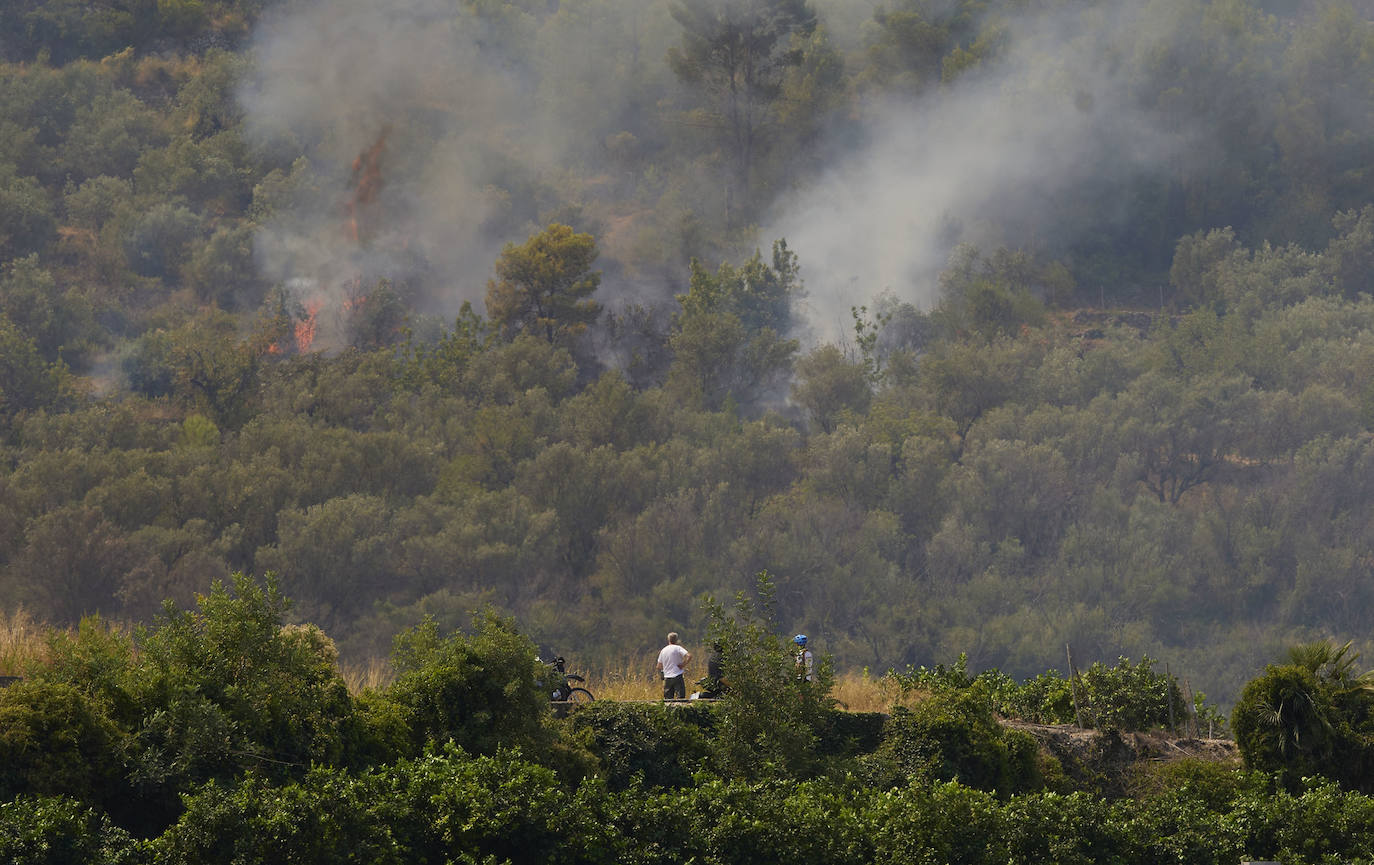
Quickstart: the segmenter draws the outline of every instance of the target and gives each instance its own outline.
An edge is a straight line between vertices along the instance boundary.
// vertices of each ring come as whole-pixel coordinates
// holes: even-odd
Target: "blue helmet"
[[[792,642],[800,646],[806,646],[808,639],[805,634],[798,634],[793,638]]]

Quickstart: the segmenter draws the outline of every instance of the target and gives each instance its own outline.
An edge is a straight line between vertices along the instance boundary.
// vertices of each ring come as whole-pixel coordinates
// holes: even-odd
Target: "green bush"
[[[1125,839],[1111,818],[1110,804],[1099,796],[1078,791],[1067,795],[1047,792],[1014,797],[1005,807],[1003,824],[1010,865],[1037,865],[1051,862],[1057,865],[1095,865],[1099,863],[1120,861],[1125,845]]]
[[[946,865],[951,862],[966,865],[1002,865],[1009,859],[1004,814],[993,795],[951,782],[932,785],[916,784],[868,799],[861,820],[868,827],[876,849],[872,862],[882,865]]]
[[[22,796],[8,801],[0,801],[0,861],[17,865],[136,865],[151,861],[142,845],[95,810],[70,798]]]
[[[1132,799],[1142,800],[1183,791],[1191,798],[1201,801],[1213,812],[1220,813],[1230,810],[1241,795],[1256,789],[1273,785],[1268,775],[1242,769],[1229,761],[1219,762],[1203,758],[1190,757],[1176,760],[1142,762],[1134,767],[1128,791]]]
[[[748,865],[761,862],[818,862],[859,865],[873,861],[874,850],[859,802],[867,797],[862,787],[820,779],[800,782],[782,779],[751,782],[704,777],[695,787],[634,801],[634,790],[623,798],[621,806],[636,816],[624,831],[629,838],[654,840],[655,844],[642,846],[657,855],[647,861],[668,863],[691,862]]]
[[[781,637],[773,617],[774,587],[770,576],[765,571],[757,576],[757,604],[742,592],[736,596],[734,614],[727,614],[721,604],[706,600],[709,642],[720,646],[723,677],[730,683],[727,697],[716,707],[717,720],[712,741],[712,764],[724,777],[752,779],[782,775],[797,778],[811,777],[819,771],[821,760],[817,745],[835,702],[828,696],[833,682],[833,660],[827,656],[815,656],[813,681],[800,681],[791,644]]]
[[[613,863],[622,861],[624,841],[605,813],[608,795],[605,786],[591,781],[569,794],[553,770],[524,761],[518,751],[503,751],[491,756],[470,756],[450,741],[413,760],[404,760],[377,773],[386,797],[387,822],[410,862],[429,863],[505,861],[525,863]]]
[[[1184,862],[1205,865],[1233,865],[1244,857],[1245,850],[1241,834],[1234,824],[1210,809],[1206,801],[1181,790],[1173,790],[1143,801],[1119,800],[1113,804],[1109,821],[1124,837],[1127,848],[1126,863]]]
[[[353,722],[353,704],[337,668],[337,652],[331,640],[314,626],[283,626],[283,619],[290,606],[270,577],[263,586],[244,574],[235,574],[232,593],[217,581],[208,595],[199,597],[197,611],[177,611],[169,602],[153,631],[142,636],[141,695],[145,713],[143,732],[156,735],[159,730],[173,737],[189,731],[176,728],[183,721],[211,718],[235,739],[234,750],[244,752],[248,765],[272,775],[273,767],[306,766],[312,762],[334,763],[342,760],[346,730]]]
[[[1079,679],[1079,695],[1084,726],[1119,732],[1139,731],[1169,725],[1171,702],[1175,723],[1184,719],[1186,703],[1172,678],[1153,671],[1154,661],[1146,656],[1134,666],[1123,656],[1114,667],[1095,662]],[[964,690],[976,685],[988,695],[998,714],[1040,724],[1056,724],[1076,722],[1071,682],[1052,670],[1019,684],[997,669],[986,670],[973,677],[967,673],[967,656],[962,653],[954,665],[910,668],[903,672],[892,670],[886,675],[905,693],[916,691],[939,693]]]
[[[393,865],[410,862],[388,826],[395,813],[386,807],[388,794],[380,778],[366,775],[359,778],[337,770],[314,768],[297,782],[276,786],[260,775],[250,775],[237,785],[225,785],[212,781],[187,797],[183,816],[153,843],[157,862],[191,865],[274,865],[281,862],[340,863],[348,862]]]
[[[97,702],[72,685],[56,682],[24,681],[0,690],[0,800],[22,794],[65,795],[89,804],[105,804],[112,800],[120,788],[125,736]]]
[[[153,631],[140,634],[141,650],[134,689],[141,710],[133,738],[131,780],[146,801],[137,813],[150,822],[145,832],[175,820],[181,808],[177,796],[208,780],[230,781],[251,770],[276,779],[299,777],[314,763],[340,765],[352,759],[345,746],[358,739],[358,721],[351,698],[336,666],[337,654],[331,641],[314,626],[282,626],[289,604],[270,577],[263,586],[244,574],[236,574],[233,593],[217,582],[198,602],[196,611],[177,611],[169,602]]]
[[[924,781],[957,781],[969,787],[1005,795],[1039,788],[1043,782],[1039,768],[1037,746],[1027,734],[1004,729],[993,714],[991,699],[980,686],[967,689],[934,694],[910,710],[896,709],[884,730],[884,740],[878,750],[864,760],[870,779],[882,786],[897,786],[912,778]]]
[[[1254,788],[1241,796],[1227,815],[1227,820],[1239,829],[1244,852],[1251,857],[1301,865],[1339,861],[1374,861],[1374,798],[1344,791],[1335,783],[1320,779],[1309,779],[1297,795],[1281,789]]]
[[[394,663],[400,675],[384,694],[404,710],[410,730],[410,753],[418,754],[427,743],[453,742],[473,754],[492,754],[501,746],[526,748],[532,753],[544,753],[552,743],[552,734],[543,721],[549,714],[549,688],[544,684],[545,668],[538,662],[536,646],[516,630],[513,622],[489,612],[476,618],[472,636],[456,632],[444,638],[432,618],[396,637]]]
[[[1231,727],[1245,764],[1260,771],[1273,773],[1291,790],[1297,790],[1307,776],[1321,775],[1341,782],[1352,789],[1370,790],[1374,785],[1367,769],[1374,761],[1374,747],[1369,746],[1370,695],[1363,687],[1351,687],[1320,677],[1317,672],[1296,664],[1267,666],[1264,675],[1248,683],[1232,712]]]
[[[1075,722],[1071,683],[1056,671],[1051,670],[1037,676],[1008,691],[1004,690],[994,693],[998,701],[997,710],[1002,715],[1040,724],[1062,724]]]
[[[590,748],[605,769],[607,780],[613,790],[626,789],[636,777],[645,787],[683,787],[691,785],[693,773],[703,766],[709,754],[708,743],[713,716],[712,707],[702,706],[687,710],[672,708],[662,704],[633,704],[601,701],[586,706],[571,715],[569,723],[574,731],[588,733],[591,738]]]
[[[1135,666],[1122,656],[1114,667],[1097,662],[1081,674],[1081,695],[1086,723],[1095,728],[1109,731],[1128,732],[1168,726],[1172,717],[1177,722],[1185,718],[1187,709],[1180,690],[1172,678],[1155,672],[1153,659],[1144,656]]]

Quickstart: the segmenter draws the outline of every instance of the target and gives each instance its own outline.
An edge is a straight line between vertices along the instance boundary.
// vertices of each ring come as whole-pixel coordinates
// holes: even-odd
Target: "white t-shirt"
[[[798,667],[804,669],[804,677],[806,681],[814,681],[814,659],[810,650],[803,648],[800,653],[798,660]]]
[[[677,644],[668,644],[661,651],[658,658],[658,663],[662,668],[665,678],[672,678],[684,674],[684,664],[689,653],[685,648]]]

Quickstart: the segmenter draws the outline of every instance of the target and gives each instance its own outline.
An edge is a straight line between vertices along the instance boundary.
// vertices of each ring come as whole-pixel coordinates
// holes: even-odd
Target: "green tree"
[[[48,195],[34,177],[6,176],[4,166],[0,164],[0,262],[42,251],[55,239],[56,221]]]
[[[1067,270],[1057,263],[1042,264],[1025,252],[1000,249],[987,258],[972,246],[964,243],[952,253],[949,265],[939,278],[943,297],[931,317],[943,326],[947,333],[963,336],[975,334],[988,339],[1015,334],[1022,328],[1041,324],[1046,316],[1042,298],[1066,298],[1072,294],[1073,280]]]
[[[553,223],[521,245],[507,244],[495,264],[496,278],[488,282],[486,304],[489,318],[508,340],[522,333],[534,334],[550,343],[564,343],[581,332],[599,316],[601,306],[590,298],[600,284],[600,273],[590,269],[598,254],[595,242],[590,234],[577,234],[567,225]]]
[[[133,688],[142,717],[137,722],[129,773],[146,806],[138,815],[140,822],[159,831],[181,811],[177,795],[211,779],[226,781],[252,770],[277,780],[302,775],[311,764],[341,765],[356,737],[353,703],[337,668],[337,652],[332,641],[314,626],[284,626],[283,619],[289,605],[270,577],[262,584],[241,573],[233,575],[233,592],[217,581],[207,595],[198,596],[196,610],[180,610],[168,601],[154,628],[139,635],[141,652]]]
[[[1211,481],[1230,457],[1245,456],[1241,446],[1248,440],[1246,424],[1253,415],[1257,397],[1247,381],[1240,377],[1213,375],[1185,383],[1149,372],[1139,378],[1115,401],[1115,432],[1120,450],[1134,458],[1136,477],[1161,502],[1177,504],[1186,492]]]
[[[823,345],[796,362],[797,379],[792,388],[792,398],[807,411],[813,423],[824,433],[833,433],[843,417],[860,417],[866,412],[872,396],[867,371],[864,364],[852,361],[833,345]]]
[[[765,146],[765,131],[772,120],[788,69],[803,63],[802,46],[817,28],[817,16],[805,0],[676,0],[669,10],[682,29],[681,43],[669,52],[669,62],[679,79],[703,92],[706,121],[717,128],[729,158],[731,175],[727,193],[737,189],[741,206],[749,205],[751,173]]]
[[[96,701],[71,684],[27,680],[0,691],[0,756],[6,769],[0,773],[0,801],[20,795],[66,795],[90,804],[108,805],[121,786],[121,756],[127,738]]]
[[[126,536],[97,509],[77,504],[69,504],[36,517],[27,528],[25,545],[11,566],[26,577],[24,595],[48,616],[60,622],[74,623],[87,613],[99,612],[112,613],[118,608],[117,594],[130,561]]]
[[[224,309],[243,310],[254,309],[262,302],[267,293],[266,283],[261,277],[253,257],[253,242],[259,226],[245,222],[235,226],[220,227],[208,239],[193,244],[186,267],[186,284],[203,300],[214,303]]]
[[[128,833],[112,824],[109,818],[98,809],[63,796],[47,797],[20,796],[0,803],[0,861],[38,865],[132,865],[145,861],[139,845]]]
[[[123,363],[132,386],[150,396],[172,394],[188,405],[204,412],[221,425],[238,425],[247,420],[250,399],[255,395],[261,357],[257,349],[241,338],[238,323],[231,314],[206,307],[196,317],[173,329],[156,329],[143,334]]]
[[[1338,647],[1327,641],[1290,646],[1286,664],[1266,666],[1264,675],[1248,683],[1232,713],[1231,726],[1247,766],[1276,774],[1288,786],[1295,789],[1310,775],[1323,775],[1349,788],[1367,792],[1373,787],[1369,774],[1374,757],[1371,735],[1374,730],[1374,685],[1369,674],[1356,674],[1353,667],[1358,657],[1349,643]]]
[[[383,500],[359,492],[323,501],[306,509],[289,509],[278,512],[278,544],[259,550],[254,561],[259,569],[285,574],[283,582],[306,611],[309,619],[334,629],[371,604],[389,578],[395,579],[392,567],[395,544],[390,525],[392,515]]]
[[[549,711],[544,667],[538,661],[534,644],[516,630],[513,622],[489,612],[475,617],[471,636],[457,631],[444,637],[432,618],[396,637],[393,659],[399,678],[384,692],[387,698],[402,708],[408,723],[412,753],[419,754],[427,743],[441,744],[450,741],[471,753],[492,754],[500,747],[524,747],[531,753],[544,753],[551,739],[542,721]]]
[[[18,412],[53,405],[63,393],[66,379],[64,366],[45,364],[33,340],[25,335],[5,314],[0,313],[0,420],[8,421]]]
[[[739,268],[724,262],[713,275],[693,259],[688,292],[678,296],[680,307],[669,341],[675,357],[669,372],[668,389],[713,411],[729,400],[750,406],[770,391],[781,388],[799,344],[783,337],[792,325],[792,304],[803,295],[797,258],[782,239],[773,244],[771,263],[765,262],[759,252]]]
[[[59,291],[52,273],[40,266],[38,256],[34,254],[8,263],[0,277],[0,314],[5,314],[33,341],[45,361],[52,363],[60,358],[79,363],[93,347],[97,332],[92,304],[76,290]]]
[[[797,340],[782,339],[771,327],[751,334],[734,314],[727,313],[704,313],[684,317],[669,340],[675,356],[665,388],[688,402],[708,410],[718,410],[728,403],[752,407],[771,392],[781,392],[798,346]]]
[[[756,779],[780,772],[785,777],[806,778],[819,770],[818,735],[834,702],[829,695],[833,680],[833,660],[826,655],[815,658],[815,681],[803,681],[797,675],[797,662],[788,638],[778,635],[778,626],[773,618],[775,594],[772,577],[765,571],[757,576],[756,600],[741,592],[736,595],[733,613],[708,597],[703,604],[709,617],[708,638],[721,647],[722,672],[729,685],[729,696],[721,704],[712,747],[714,764],[725,776]]]
[[[944,60],[954,48],[966,48],[973,40],[978,22],[987,4],[981,0],[962,0],[934,3],[929,0],[898,0],[875,8],[865,47],[865,67],[859,76],[861,81],[907,92],[918,92],[941,82]]]
[[[185,206],[164,201],[138,215],[124,238],[124,251],[131,269],[140,276],[157,277],[174,283],[179,281],[180,269],[188,261],[190,244],[201,236],[202,219]]]
[[[884,786],[897,786],[907,779],[918,778],[925,782],[956,781],[966,786],[1007,796],[1039,788],[1042,781],[1036,761],[1036,745],[1024,732],[1004,729],[994,715],[992,699],[980,681],[967,688],[930,695],[911,710],[897,709],[884,726],[883,742],[877,751],[864,759],[876,779],[889,771],[896,775],[883,778]]]
[[[687,294],[677,296],[681,309],[680,318],[707,313],[720,313],[734,315],[745,328],[753,332],[767,327],[784,334],[793,326],[793,306],[805,296],[805,289],[800,277],[800,266],[797,255],[790,249],[785,239],[778,239],[773,243],[770,260],[764,260],[759,250],[743,264],[737,267],[723,261],[716,274],[711,274],[694,259],[690,265],[691,270]]]

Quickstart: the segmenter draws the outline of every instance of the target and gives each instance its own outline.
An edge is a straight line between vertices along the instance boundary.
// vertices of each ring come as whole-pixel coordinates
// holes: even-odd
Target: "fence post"
[[[1078,692],[1078,674],[1072,656],[1071,645],[1066,643],[1066,652],[1070,678],[1071,694],[1075,712],[1076,724],[1079,729],[1083,729],[1082,715],[1079,703]]]
[[[1172,734],[1178,735],[1175,720],[1174,709],[1172,701],[1172,695],[1175,685],[1168,663],[1166,661],[1166,700],[1168,707],[1168,714],[1169,728]]]

